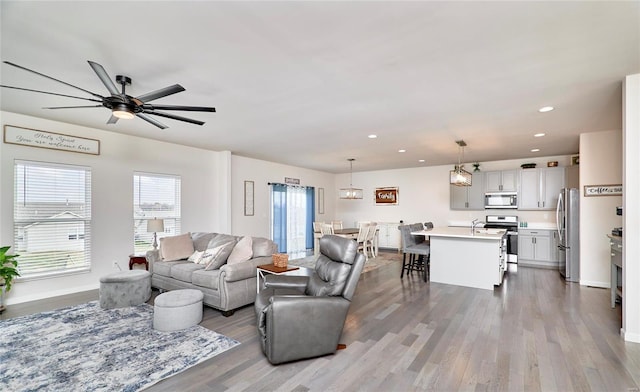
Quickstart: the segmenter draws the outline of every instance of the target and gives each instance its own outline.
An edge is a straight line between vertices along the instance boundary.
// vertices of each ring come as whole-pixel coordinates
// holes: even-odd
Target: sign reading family
[[[375,205],[398,205],[398,187],[386,187],[384,188],[376,188],[374,196],[375,196]]]
[[[622,195],[622,184],[618,185],[590,185],[584,186],[584,197],[595,196],[618,196]]]
[[[68,135],[19,127],[8,125],[4,125],[4,141],[5,143],[52,149],[89,154],[100,155],[100,140],[91,139]]]

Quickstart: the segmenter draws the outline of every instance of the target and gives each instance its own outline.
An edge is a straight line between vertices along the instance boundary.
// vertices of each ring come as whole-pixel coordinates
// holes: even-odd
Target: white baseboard
[[[54,291],[50,291],[45,293],[41,293],[33,295],[21,296],[19,298],[13,299],[9,295],[6,299],[6,304],[9,305],[22,303],[45,299],[48,299],[54,297],[82,292],[87,291],[99,289],[99,282],[90,285],[75,287],[71,289],[63,289]]]
[[[580,285],[585,286],[587,286],[599,288],[603,288],[610,289],[610,282],[589,281],[585,280],[580,280]]]
[[[625,330],[623,329],[621,329],[621,335],[623,339],[623,340],[636,343],[640,343],[640,334],[630,333],[625,332]]]

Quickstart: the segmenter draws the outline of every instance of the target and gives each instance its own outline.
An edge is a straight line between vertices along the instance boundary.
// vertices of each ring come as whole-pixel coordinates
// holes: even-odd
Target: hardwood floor
[[[621,320],[620,305],[612,310],[609,305],[609,291],[565,283],[556,271],[521,267],[508,273],[502,287],[491,291],[425,282],[416,273],[401,280],[399,262],[363,274],[353,301],[342,338],[347,348],[329,356],[276,366],[270,365],[262,355],[257,338],[253,306],[242,308],[229,318],[205,306],[203,326],[240,341],[241,345],[151,387],[148,391],[356,391],[410,391],[414,390],[471,391],[638,391],[640,384],[640,344],[624,342],[619,335]],[[11,306],[2,319],[96,299],[96,291],[51,300]]]

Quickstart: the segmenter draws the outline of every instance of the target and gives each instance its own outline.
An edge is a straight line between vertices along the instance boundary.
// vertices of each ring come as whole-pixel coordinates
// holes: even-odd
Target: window
[[[152,249],[153,233],[147,232],[147,220],[156,218],[164,220],[164,233],[157,233],[158,239],[165,236],[171,236],[180,233],[180,221],[181,213],[180,206],[181,178],[176,176],[135,172],[134,177],[134,199],[133,204],[134,244],[135,253],[140,254]]]
[[[86,167],[16,160],[14,179],[14,250],[19,256],[19,270],[22,277],[37,277],[72,272],[90,270],[91,238],[90,234],[91,222],[91,169]]]

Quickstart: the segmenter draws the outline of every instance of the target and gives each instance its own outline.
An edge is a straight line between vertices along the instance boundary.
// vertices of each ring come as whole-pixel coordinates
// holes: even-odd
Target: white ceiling
[[[153,102],[159,104],[215,106],[218,113],[173,112],[207,122],[204,127],[158,117],[170,128],[161,130],[140,119],[105,124],[110,115],[106,108],[46,110],[46,106],[87,105],[85,101],[0,88],[0,106],[2,110],[214,150],[231,150],[234,154],[330,172],[349,172],[348,158],[355,158],[354,171],[456,163],[458,151],[455,139],[466,140],[465,161],[484,161],[570,154],[578,152],[579,133],[621,129],[621,82],[626,75],[640,72],[640,2],[234,2],[138,1],[34,2],[1,0],[1,58],[105,96],[107,91],[86,61],[100,62],[112,77],[121,73],[134,79],[127,92],[134,97],[179,82],[187,91]],[[0,84],[85,96],[80,91],[4,64],[0,68]],[[539,113],[537,109],[548,104],[557,107],[553,112]],[[546,132],[545,138],[533,138],[536,132]]]

